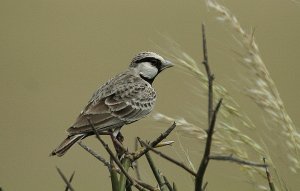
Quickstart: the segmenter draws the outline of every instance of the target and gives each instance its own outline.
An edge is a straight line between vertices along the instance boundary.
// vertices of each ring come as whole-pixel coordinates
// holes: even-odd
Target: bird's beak
[[[165,62],[163,62],[161,66],[161,70],[163,70],[167,68],[173,67],[174,65],[171,61],[165,60]]]

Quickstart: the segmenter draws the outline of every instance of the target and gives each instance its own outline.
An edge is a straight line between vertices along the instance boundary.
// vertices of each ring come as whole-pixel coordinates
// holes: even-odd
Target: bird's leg
[[[121,159],[122,155],[126,152],[128,151],[123,147],[122,143],[124,139],[124,138],[120,132],[119,132],[116,134],[115,132],[111,132],[110,136],[111,136],[112,141],[118,157],[120,159]]]
[[[123,145],[124,137],[121,133],[122,132],[119,132],[116,137],[116,138],[119,142],[119,143]]]

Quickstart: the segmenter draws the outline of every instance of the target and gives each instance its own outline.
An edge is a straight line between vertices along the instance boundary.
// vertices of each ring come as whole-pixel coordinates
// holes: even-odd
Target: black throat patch
[[[151,79],[148,78],[140,74],[140,77],[144,80],[148,82],[148,83],[152,85],[153,82],[155,77]]]

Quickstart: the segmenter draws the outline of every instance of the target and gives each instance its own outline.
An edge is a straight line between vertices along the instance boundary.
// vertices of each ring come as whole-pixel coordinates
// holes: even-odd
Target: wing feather
[[[156,99],[156,95],[154,90],[149,83],[138,77],[134,75],[130,75],[127,71],[127,73],[118,75],[113,79],[107,82],[107,83],[94,93],[89,103],[78,117],[75,123],[67,131],[72,134],[76,134],[84,132],[89,132],[93,131],[89,124],[87,118],[89,118],[94,124],[97,130],[101,131],[105,131],[114,128],[123,126],[125,124],[131,123],[140,119],[144,117],[152,111]]]

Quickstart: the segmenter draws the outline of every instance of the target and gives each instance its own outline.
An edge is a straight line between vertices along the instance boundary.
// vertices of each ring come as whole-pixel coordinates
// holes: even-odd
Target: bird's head
[[[138,54],[133,58],[131,63],[129,67],[132,68],[136,69],[139,74],[142,78],[150,83],[152,83],[156,76],[162,71],[167,68],[174,66],[170,61],[166,60],[159,55],[153,52],[142,52]]]

